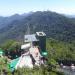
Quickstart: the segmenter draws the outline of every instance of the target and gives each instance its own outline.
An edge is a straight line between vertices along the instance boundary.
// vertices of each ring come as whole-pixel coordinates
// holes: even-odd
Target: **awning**
[[[43,56],[45,56],[49,53],[45,52],[41,52],[42,57]]]
[[[3,54],[4,53],[2,49],[0,49],[0,54]]]
[[[10,64],[9,65],[10,70],[13,71],[14,71],[15,67],[19,60],[19,58],[15,58],[17,59],[12,60]]]

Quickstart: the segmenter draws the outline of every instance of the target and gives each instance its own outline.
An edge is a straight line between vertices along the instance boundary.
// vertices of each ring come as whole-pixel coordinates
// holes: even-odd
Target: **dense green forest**
[[[15,70],[14,75],[19,75],[19,74],[23,75],[23,74],[27,75],[31,74],[29,75],[61,75],[59,74],[63,75],[65,75],[56,69],[60,67],[59,66],[56,60],[57,57],[53,55],[52,57],[53,52],[51,52],[55,45],[56,49],[57,49],[56,44],[58,44],[58,42],[52,39],[47,39],[47,43],[46,41],[47,45],[47,48],[48,56],[45,57],[49,59],[48,60],[46,64],[48,64],[46,66],[42,65],[40,67],[34,66],[34,68],[32,69],[23,68],[21,69]],[[20,47],[21,43],[14,40],[10,40],[8,41],[0,46],[0,47],[5,53],[6,51],[11,52],[12,51],[13,53],[16,49],[20,50]],[[0,73],[3,73],[1,72],[6,71],[7,73],[7,75],[12,75],[11,72],[11,71],[8,64],[10,63],[7,57],[4,56],[3,58],[0,58],[0,65],[1,63],[0,68]],[[50,43],[55,43],[53,45]],[[55,52],[58,53],[57,51]],[[15,57],[15,52],[14,55]]]
[[[64,42],[57,40],[55,40],[50,38],[48,39],[47,40],[47,47],[48,53],[50,57],[56,60],[58,59],[65,60],[75,60],[75,42],[74,41],[69,43],[62,41]]]
[[[23,39],[24,35],[29,33],[31,33],[29,34],[34,33],[38,31],[44,31],[47,35],[47,37],[52,38],[58,40],[69,42],[73,41],[74,39],[75,41],[75,19],[69,18],[62,15],[54,12],[46,11],[40,12],[42,11],[36,11],[38,12],[34,12],[26,16],[23,16],[19,15],[21,16],[15,15],[13,16],[8,18],[3,18],[6,20],[1,20],[0,25],[3,24],[4,28],[3,26],[0,30],[0,43],[2,43],[9,39],[18,40],[16,41],[21,41]],[[14,17],[14,20],[13,18]]]
[[[75,42],[74,41],[69,43],[62,41],[56,40],[51,38],[47,38],[46,41],[46,47],[48,54],[49,58],[52,58],[56,60],[57,59],[62,59],[62,60],[64,59],[67,60],[65,59],[70,60],[75,60]],[[22,42],[18,42],[14,40],[10,40],[5,43],[1,45],[0,44],[0,48],[2,48],[5,52],[5,50],[10,51],[12,51],[17,49],[21,50],[20,49]]]
[[[47,57],[48,59],[48,63],[47,61],[48,66],[47,67],[45,66],[41,66],[41,68],[37,67],[35,67],[35,68],[31,70],[27,69],[23,68],[25,69],[19,69],[15,71],[15,75],[18,75],[20,73],[24,73],[28,75],[30,74],[33,75],[39,75],[38,73],[40,73],[40,75],[47,75],[49,74],[54,75],[60,75],[61,73],[58,71],[57,72],[57,67],[59,67],[57,60],[71,60],[75,61],[75,42],[74,41],[69,43],[62,41],[64,42],[50,38],[47,38],[46,41],[46,48],[48,53]],[[12,51],[16,50],[17,48],[20,49],[20,47],[21,43],[19,42],[14,41],[16,40],[10,40],[5,43],[6,44],[1,45],[1,47],[5,52],[6,48],[9,52]],[[11,75],[10,71],[8,71],[9,75]],[[64,74],[62,72],[62,74],[62,75]],[[4,59],[5,61],[5,58]],[[37,69],[37,72],[36,71]]]

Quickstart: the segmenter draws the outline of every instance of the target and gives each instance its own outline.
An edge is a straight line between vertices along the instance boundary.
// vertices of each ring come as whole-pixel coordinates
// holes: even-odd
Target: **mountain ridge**
[[[24,34],[27,34],[28,26],[30,30],[30,34],[33,33],[34,33],[38,31],[44,31],[47,35],[47,37],[52,38],[63,41],[70,41],[75,40],[75,33],[74,35],[75,31],[75,24],[74,20],[73,20],[62,15],[54,12],[46,11],[40,12],[42,11],[36,11],[38,12],[34,12],[26,17],[23,17],[25,18],[19,20],[15,20],[11,22],[5,27],[1,29],[0,30],[0,42],[4,42],[9,39],[12,39],[19,40],[23,39]]]

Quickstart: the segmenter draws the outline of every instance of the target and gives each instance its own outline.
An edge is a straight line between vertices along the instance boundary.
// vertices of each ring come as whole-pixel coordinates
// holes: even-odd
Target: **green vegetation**
[[[13,19],[9,17],[4,19],[6,19],[6,21],[5,23],[3,19],[2,24],[0,21],[0,27],[4,25],[4,27],[0,29],[0,42],[1,44],[5,42],[9,39],[13,39],[14,41],[14,39],[20,41],[22,40],[25,34],[27,34],[28,28],[30,32],[31,33],[35,33],[37,31],[44,31],[47,35],[47,37],[59,40],[71,42],[73,40],[75,40],[75,19],[68,18],[64,16],[63,15],[48,11],[45,11],[43,12],[40,11],[33,13],[29,15],[26,17],[22,18],[20,17],[16,18],[16,15],[13,17],[17,19],[15,20],[11,21],[9,21]],[[8,18],[8,22],[7,20]]]
[[[14,40],[10,40],[6,41],[4,44],[3,43],[0,47],[5,50],[7,49],[8,51],[15,50],[17,49],[15,48],[20,48],[21,44],[21,43]]]
[[[49,66],[51,65],[45,66],[41,65],[41,67],[37,67],[36,65],[33,69],[26,68],[18,69],[14,71],[14,75],[65,75],[62,73],[57,71],[55,67]],[[0,58],[0,65],[1,63],[0,68],[0,74],[3,74],[3,70],[5,70],[7,74],[8,75],[12,75],[12,71],[11,73],[9,66],[8,68],[8,62],[9,64],[8,60],[4,57],[5,58]],[[7,63],[6,61],[7,60]]]
[[[25,74],[25,75],[60,75],[61,74],[61,75],[64,75],[64,74],[58,71],[57,71],[57,66],[59,65],[57,64],[56,60],[49,55],[49,53],[48,53],[48,62],[47,62],[47,66],[43,66],[42,64],[41,67],[37,67],[36,65],[33,69],[22,68],[22,69],[19,69],[14,71],[14,75],[20,75],[21,74],[21,75],[24,75]],[[0,73],[3,73],[4,70],[7,72],[7,75],[12,75],[10,69],[8,65],[10,60],[7,57],[0,58],[1,61],[0,62],[1,66],[0,66]],[[5,43],[4,45],[0,46],[5,49],[7,48],[10,53],[11,50],[9,50],[11,47],[14,47],[15,48],[15,43],[16,43],[16,41],[11,40]],[[47,41],[47,50],[50,51],[48,50],[49,48],[51,49],[49,43],[52,40]],[[12,46],[14,44],[14,46]],[[14,49],[12,51],[14,51]],[[5,48],[5,47],[7,47]],[[18,47],[19,47],[19,46]]]
[[[57,69],[50,69],[50,67],[46,66],[48,67],[42,66],[40,67],[35,67],[32,69],[26,68],[18,69],[14,71],[14,75],[65,75],[62,73],[55,70]],[[7,75],[12,75],[12,74],[9,68],[4,68],[7,67],[7,66],[3,64],[1,68],[0,69],[0,74],[2,74],[4,69],[5,71],[6,69]]]
[[[46,42],[48,55],[47,56],[48,60],[47,64],[49,65],[47,66],[42,66],[39,68],[40,67],[35,67],[32,69],[28,69],[24,68],[16,70],[15,69],[15,73],[14,71],[15,75],[23,74],[28,75],[64,75],[64,74],[58,71],[57,70],[57,69],[59,66],[57,62],[57,60],[71,60],[75,61],[75,41],[71,42],[68,43],[63,41],[64,42],[50,38],[49,39],[48,37]],[[2,49],[8,49],[8,52],[13,51],[16,49],[19,49],[20,47],[20,43],[12,40],[9,40],[9,41],[2,45],[1,46]],[[1,63],[0,69],[1,73],[3,69],[6,69],[8,73],[8,75],[12,75],[11,74],[9,67],[7,67],[7,66],[9,62],[8,58],[4,57],[5,58],[0,58],[0,65]]]
[[[47,39],[47,46],[48,54],[49,58],[52,58],[56,60],[58,59],[58,60],[62,59],[60,60],[75,60],[75,45],[74,41],[69,43],[64,42],[52,39]]]
[[[20,51],[20,46],[23,40],[22,40],[25,34],[27,34],[28,29],[29,27],[30,33],[34,33],[38,31],[44,31],[47,35],[48,39],[47,37],[47,43],[46,41],[48,56],[47,55],[48,60],[48,64],[47,62],[48,66],[47,67],[41,66],[40,68],[36,67],[32,69],[24,69],[26,68],[16,70],[15,73],[15,75],[64,75],[62,74],[61,73],[57,71],[57,67],[58,65],[57,60],[71,60],[75,61],[75,19],[68,18],[62,15],[52,12],[48,11],[44,11],[44,12],[39,11],[34,13],[33,13],[27,16],[28,17],[23,17],[23,18],[17,15],[18,18],[17,19],[14,15],[14,19],[12,21],[12,17],[7,17],[9,18],[4,17],[6,18],[0,22],[0,26],[2,26],[4,27],[1,27],[0,32],[0,47],[3,51],[4,52],[8,55],[8,52],[10,56],[8,57],[12,58],[16,58],[16,54],[19,54],[18,56],[20,56],[19,51]],[[9,62],[8,58],[4,57],[5,58],[0,58],[0,71],[2,74],[2,70],[5,69],[7,70],[8,74],[9,75],[11,75],[10,69],[7,66]],[[15,41],[16,40],[18,41]]]
[[[39,68],[40,67],[35,67],[32,69],[28,69],[24,68],[16,70],[15,69],[15,73],[14,71],[15,75],[23,74],[28,75],[64,75],[64,74],[58,71],[57,70],[57,69],[59,66],[57,62],[57,60],[71,60],[75,61],[75,41],[71,42],[67,43],[69,42],[66,42],[62,41],[64,42],[50,38],[49,39],[48,37],[46,42],[48,55],[47,54],[48,61],[48,63],[47,61],[48,66],[42,66]],[[14,49],[19,49],[20,47],[20,43],[12,40],[9,40],[9,41],[2,45],[1,46],[2,49],[8,49],[9,52],[12,51],[16,50]],[[7,67],[7,66],[9,62],[8,58],[4,57],[5,58],[0,58],[0,62],[1,66],[0,65],[0,70],[2,73],[2,69],[6,69],[8,73],[8,75],[12,75],[11,74],[9,67]]]

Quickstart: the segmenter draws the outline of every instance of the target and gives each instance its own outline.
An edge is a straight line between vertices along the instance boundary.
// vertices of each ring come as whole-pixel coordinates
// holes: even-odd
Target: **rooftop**
[[[39,36],[45,36],[47,35],[43,32],[37,32],[35,33]]]
[[[37,37],[36,39],[36,34],[32,34],[30,35],[25,35],[24,38],[24,42],[27,42],[38,41]]]

